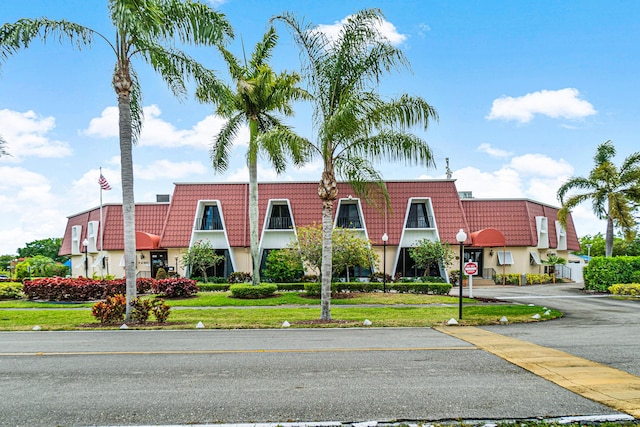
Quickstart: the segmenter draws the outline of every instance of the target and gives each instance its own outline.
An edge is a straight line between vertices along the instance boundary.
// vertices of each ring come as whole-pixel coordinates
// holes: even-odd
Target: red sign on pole
[[[478,264],[474,262],[467,262],[464,266],[464,273],[468,275],[474,275],[477,273],[478,269]]]

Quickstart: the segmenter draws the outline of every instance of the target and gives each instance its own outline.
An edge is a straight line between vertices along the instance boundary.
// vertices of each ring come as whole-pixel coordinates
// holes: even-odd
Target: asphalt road
[[[330,329],[142,331],[0,332],[0,426],[109,425],[146,425],[312,421],[391,421],[488,420],[616,414],[611,408],[586,399],[461,340],[427,328],[366,328],[358,329]],[[474,289],[474,296],[484,296],[557,308],[568,313],[563,319],[535,324],[494,326],[485,329],[554,348],[640,375],[638,327],[640,320],[639,301],[622,301],[586,296],[572,285]]]

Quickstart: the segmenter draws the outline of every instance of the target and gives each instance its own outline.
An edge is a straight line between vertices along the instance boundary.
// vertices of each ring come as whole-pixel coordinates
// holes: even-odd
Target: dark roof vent
[[[159,203],[169,203],[170,201],[170,195],[168,194],[160,194],[156,195],[156,202]]]

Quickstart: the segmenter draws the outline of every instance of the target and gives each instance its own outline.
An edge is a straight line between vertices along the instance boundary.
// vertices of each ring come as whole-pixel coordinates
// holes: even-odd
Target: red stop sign
[[[464,266],[464,270],[465,274],[470,275],[474,275],[476,274],[478,270],[478,266],[477,263],[473,262],[467,262]]]

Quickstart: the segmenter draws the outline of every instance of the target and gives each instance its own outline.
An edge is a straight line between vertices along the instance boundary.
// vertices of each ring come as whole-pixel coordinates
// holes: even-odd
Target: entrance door
[[[166,250],[161,252],[151,252],[151,277],[154,278],[156,277],[157,271],[160,268],[164,268],[168,273],[168,259]]]
[[[471,249],[464,248],[464,262],[472,261],[478,264],[478,272],[473,276],[481,276],[483,269],[483,248],[478,249],[470,248]]]

